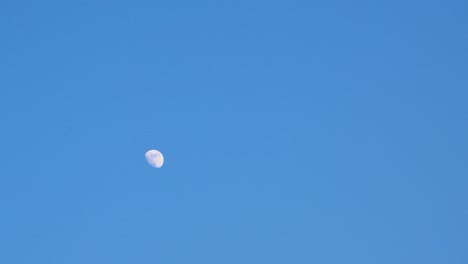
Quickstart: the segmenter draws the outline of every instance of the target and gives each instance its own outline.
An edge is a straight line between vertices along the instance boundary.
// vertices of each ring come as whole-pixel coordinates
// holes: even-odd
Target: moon
[[[152,166],[156,168],[160,168],[162,167],[164,162],[164,158],[161,152],[157,150],[150,150],[145,153],[145,157],[148,163]]]

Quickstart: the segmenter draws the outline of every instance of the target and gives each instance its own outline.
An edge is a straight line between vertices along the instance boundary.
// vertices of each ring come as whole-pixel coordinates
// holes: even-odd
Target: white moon
[[[156,168],[160,168],[162,167],[164,162],[164,158],[161,152],[157,150],[150,150],[145,153],[145,157],[148,163],[152,166]]]

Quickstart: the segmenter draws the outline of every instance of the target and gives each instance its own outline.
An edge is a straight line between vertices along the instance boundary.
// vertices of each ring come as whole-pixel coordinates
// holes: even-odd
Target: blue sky
[[[361,264],[468,263],[468,119],[468,68],[467,1],[79,1],[6,1],[0,3],[0,263],[167,263],[357,263]],[[160,170],[146,164],[144,153],[153,148],[163,152],[166,162]]]

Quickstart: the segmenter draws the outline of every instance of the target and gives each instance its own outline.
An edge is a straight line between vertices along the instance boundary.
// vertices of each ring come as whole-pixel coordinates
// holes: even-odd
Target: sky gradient
[[[467,1],[203,1],[4,1],[0,3],[0,263],[16,264],[147,263],[182,264],[255,263],[460,264],[468,264],[468,66]],[[146,163],[144,153],[153,148],[164,153],[165,165],[157,170]]]

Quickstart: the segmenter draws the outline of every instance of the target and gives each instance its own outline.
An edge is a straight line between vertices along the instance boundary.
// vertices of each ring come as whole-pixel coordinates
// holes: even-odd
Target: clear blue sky
[[[158,263],[171,264],[307,263],[408,264],[468,264],[468,2],[464,1],[102,1],[0,1],[0,264]],[[159,170],[146,164],[144,152],[154,148],[163,152],[167,163]]]

